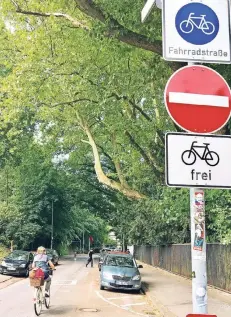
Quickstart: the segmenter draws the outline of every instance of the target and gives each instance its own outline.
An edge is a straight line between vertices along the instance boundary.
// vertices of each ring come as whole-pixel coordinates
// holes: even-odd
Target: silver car
[[[135,260],[132,255],[128,254],[123,254],[119,253],[117,254],[108,254],[104,259],[103,263],[101,264],[100,283],[100,289],[102,290],[105,288],[119,289],[128,290],[133,290],[140,291],[141,287],[141,276],[138,268],[142,268],[142,265],[137,265]]]

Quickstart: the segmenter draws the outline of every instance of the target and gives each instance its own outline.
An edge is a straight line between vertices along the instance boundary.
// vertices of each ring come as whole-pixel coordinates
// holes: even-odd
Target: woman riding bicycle
[[[44,279],[46,283],[45,288],[45,296],[48,297],[49,297],[49,291],[51,283],[51,279],[49,275],[50,268],[49,267],[50,265],[51,269],[55,269],[55,267],[51,261],[49,260],[47,255],[46,254],[46,249],[42,246],[40,246],[37,250],[37,254],[35,255],[34,260],[32,266],[33,269],[35,270],[39,268],[44,272]]]

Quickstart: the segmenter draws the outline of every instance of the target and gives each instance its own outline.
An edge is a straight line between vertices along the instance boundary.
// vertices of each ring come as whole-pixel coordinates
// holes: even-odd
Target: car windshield
[[[109,266],[113,266],[128,267],[135,267],[134,262],[132,257],[118,256],[107,256],[106,260],[105,261],[105,265]]]
[[[7,257],[8,259],[17,260],[27,260],[28,256],[28,254],[20,252],[14,252],[10,253]]]

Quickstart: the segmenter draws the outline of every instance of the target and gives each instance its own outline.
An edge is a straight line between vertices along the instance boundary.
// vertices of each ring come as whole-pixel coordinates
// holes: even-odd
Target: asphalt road
[[[51,294],[51,305],[48,311],[44,306],[41,316],[45,316],[54,317],[58,316],[63,317],[109,317],[115,317],[119,315],[120,317],[149,316],[157,316],[147,300],[145,295],[141,294],[135,294],[128,292],[105,290],[103,291],[99,290],[99,273],[97,267],[97,259],[93,268],[89,267],[85,268],[86,256],[79,256],[75,262],[73,258],[67,258],[61,261],[52,279]],[[0,293],[0,317],[34,317],[33,304],[33,289],[29,284],[29,279],[14,278],[1,284]]]

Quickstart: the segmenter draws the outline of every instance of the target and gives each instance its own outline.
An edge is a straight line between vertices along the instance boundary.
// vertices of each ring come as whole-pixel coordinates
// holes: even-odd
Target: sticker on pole
[[[184,6],[178,11],[176,16],[175,21],[176,28],[180,36],[186,41],[192,44],[199,45],[203,45],[209,43],[214,40],[218,33],[219,29],[219,20],[215,12],[208,6],[201,3],[191,3]]]
[[[195,234],[194,235],[193,250],[202,251],[203,251],[204,240],[205,236],[205,222],[204,203],[204,192],[202,191],[198,191],[194,193],[194,214],[195,226],[194,230]]]

